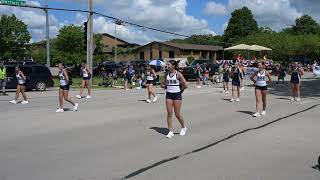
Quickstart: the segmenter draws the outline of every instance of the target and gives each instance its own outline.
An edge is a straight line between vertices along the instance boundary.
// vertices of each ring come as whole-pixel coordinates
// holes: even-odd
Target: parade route
[[[319,119],[320,103],[320,80],[312,79],[310,72],[302,82],[302,102],[290,102],[290,84],[272,84],[268,96],[268,102],[267,115],[255,118],[251,115],[255,110],[255,100],[253,88],[248,81],[239,102],[229,103],[230,95],[221,94],[223,84],[205,86],[198,90],[192,82],[183,95],[182,111],[188,130],[186,136],[182,137],[177,134],[171,139],[164,138],[167,133],[165,101],[165,91],[159,88],[156,90],[159,100],[155,103],[146,103],[146,90],[93,90],[93,99],[86,99],[76,100],[75,96],[79,91],[71,91],[71,97],[80,104],[78,112],[72,112],[72,105],[66,104],[71,110],[61,113],[54,112],[58,106],[57,91],[51,90],[44,92],[27,92],[30,103],[26,105],[19,104],[15,105],[9,103],[14,94],[10,92],[9,96],[0,96],[0,180],[92,180],[127,179],[158,180],[162,179],[191,180],[288,180],[320,180],[320,171],[315,168],[320,153],[319,132],[320,123]],[[175,134],[180,131],[177,120],[174,119]]]

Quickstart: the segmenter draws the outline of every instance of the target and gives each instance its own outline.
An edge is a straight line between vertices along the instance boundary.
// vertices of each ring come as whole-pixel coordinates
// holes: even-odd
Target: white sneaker
[[[230,98],[230,102],[234,102],[234,101],[233,97],[231,100]]]
[[[87,94],[86,99],[88,99],[92,98],[89,94],[88,96]]]
[[[300,98],[297,98],[296,101],[299,102],[300,102]]]
[[[187,128],[185,127],[186,128],[182,128],[180,132],[180,136],[184,136],[186,134]]]
[[[265,116],[266,115],[266,111],[262,111],[261,114],[261,115]]]
[[[74,111],[78,111],[79,104],[77,103],[76,102],[73,110]]]
[[[257,112],[252,115],[255,117],[260,117],[260,113],[258,112]]]
[[[152,102],[156,103],[155,102],[157,101],[158,97],[156,96],[155,96]]]
[[[197,88],[201,88],[201,86],[197,86]]]
[[[55,111],[58,113],[60,113],[64,112],[64,109],[59,108]]]
[[[238,98],[237,97],[236,102],[239,102],[241,100]]]
[[[149,99],[146,100],[147,103],[151,103],[151,100]]]
[[[21,104],[28,104],[30,102],[26,101],[22,101]]]
[[[79,99],[83,98],[79,95],[74,96]]]
[[[241,90],[242,92],[244,89],[244,87],[242,87]]]
[[[289,100],[294,101],[296,100],[296,99],[294,97]]]
[[[17,101],[15,100],[11,100],[13,101],[8,101],[13,104],[17,104]]]
[[[174,136],[174,133],[171,131],[170,130],[166,137],[170,139]]]

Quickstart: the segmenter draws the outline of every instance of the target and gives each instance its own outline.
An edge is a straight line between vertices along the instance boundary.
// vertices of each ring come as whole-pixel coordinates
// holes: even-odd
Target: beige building
[[[172,58],[185,58],[192,57],[195,59],[207,59],[216,60],[223,50],[223,47],[219,46],[204,45],[190,44],[184,44],[168,42],[157,42],[155,41],[135,49],[135,53],[136,59],[146,60],[155,59],[162,59],[166,60]]]

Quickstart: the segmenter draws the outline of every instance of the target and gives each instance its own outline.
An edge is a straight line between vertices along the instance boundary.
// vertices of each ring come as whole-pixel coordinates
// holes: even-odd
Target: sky
[[[320,0],[93,0],[94,4],[94,11],[121,19],[127,21],[168,31],[186,35],[199,34],[205,34],[222,35],[227,25],[232,11],[247,6],[252,12],[259,26],[267,26],[277,31],[290,26],[294,24],[295,19],[305,14],[312,15],[319,23],[320,19]],[[0,5],[0,14],[5,14],[9,15],[14,14],[28,25],[28,29],[32,36],[32,42],[36,42],[45,39],[45,14],[43,10],[39,10],[4,6]],[[117,26],[116,36],[131,43],[145,44],[154,41],[164,41],[181,37],[139,28],[126,24],[122,26]],[[82,25],[87,18],[85,13],[55,11],[49,11],[50,29],[50,38],[56,37],[61,27],[71,24]],[[50,7],[79,9],[84,10],[88,9],[87,0],[25,0],[27,4],[37,6],[44,6],[47,2]],[[94,15],[94,33],[108,33],[115,36],[115,26],[112,20]]]

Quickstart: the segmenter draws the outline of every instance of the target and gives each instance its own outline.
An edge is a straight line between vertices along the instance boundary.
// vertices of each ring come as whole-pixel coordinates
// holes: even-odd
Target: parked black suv
[[[213,64],[212,60],[208,60],[198,59],[200,60],[195,60],[188,66],[183,69],[183,74],[186,79],[187,80],[192,79],[196,79],[195,69],[198,63],[202,68],[203,69],[205,69],[205,63],[207,64],[207,68],[210,68],[209,75],[212,76],[217,72],[219,71],[219,65],[215,64]]]
[[[52,78],[52,75],[49,69],[45,66],[43,65],[34,64],[30,65],[26,65],[20,66],[21,71],[24,73],[28,80],[26,85],[26,89],[30,91],[31,90],[35,89],[38,91],[45,91],[47,87],[52,87],[54,86],[54,82]],[[17,80],[15,74],[15,66],[13,65],[8,65],[6,66],[7,72],[7,78],[6,89],[15,89],[17,85]]]

